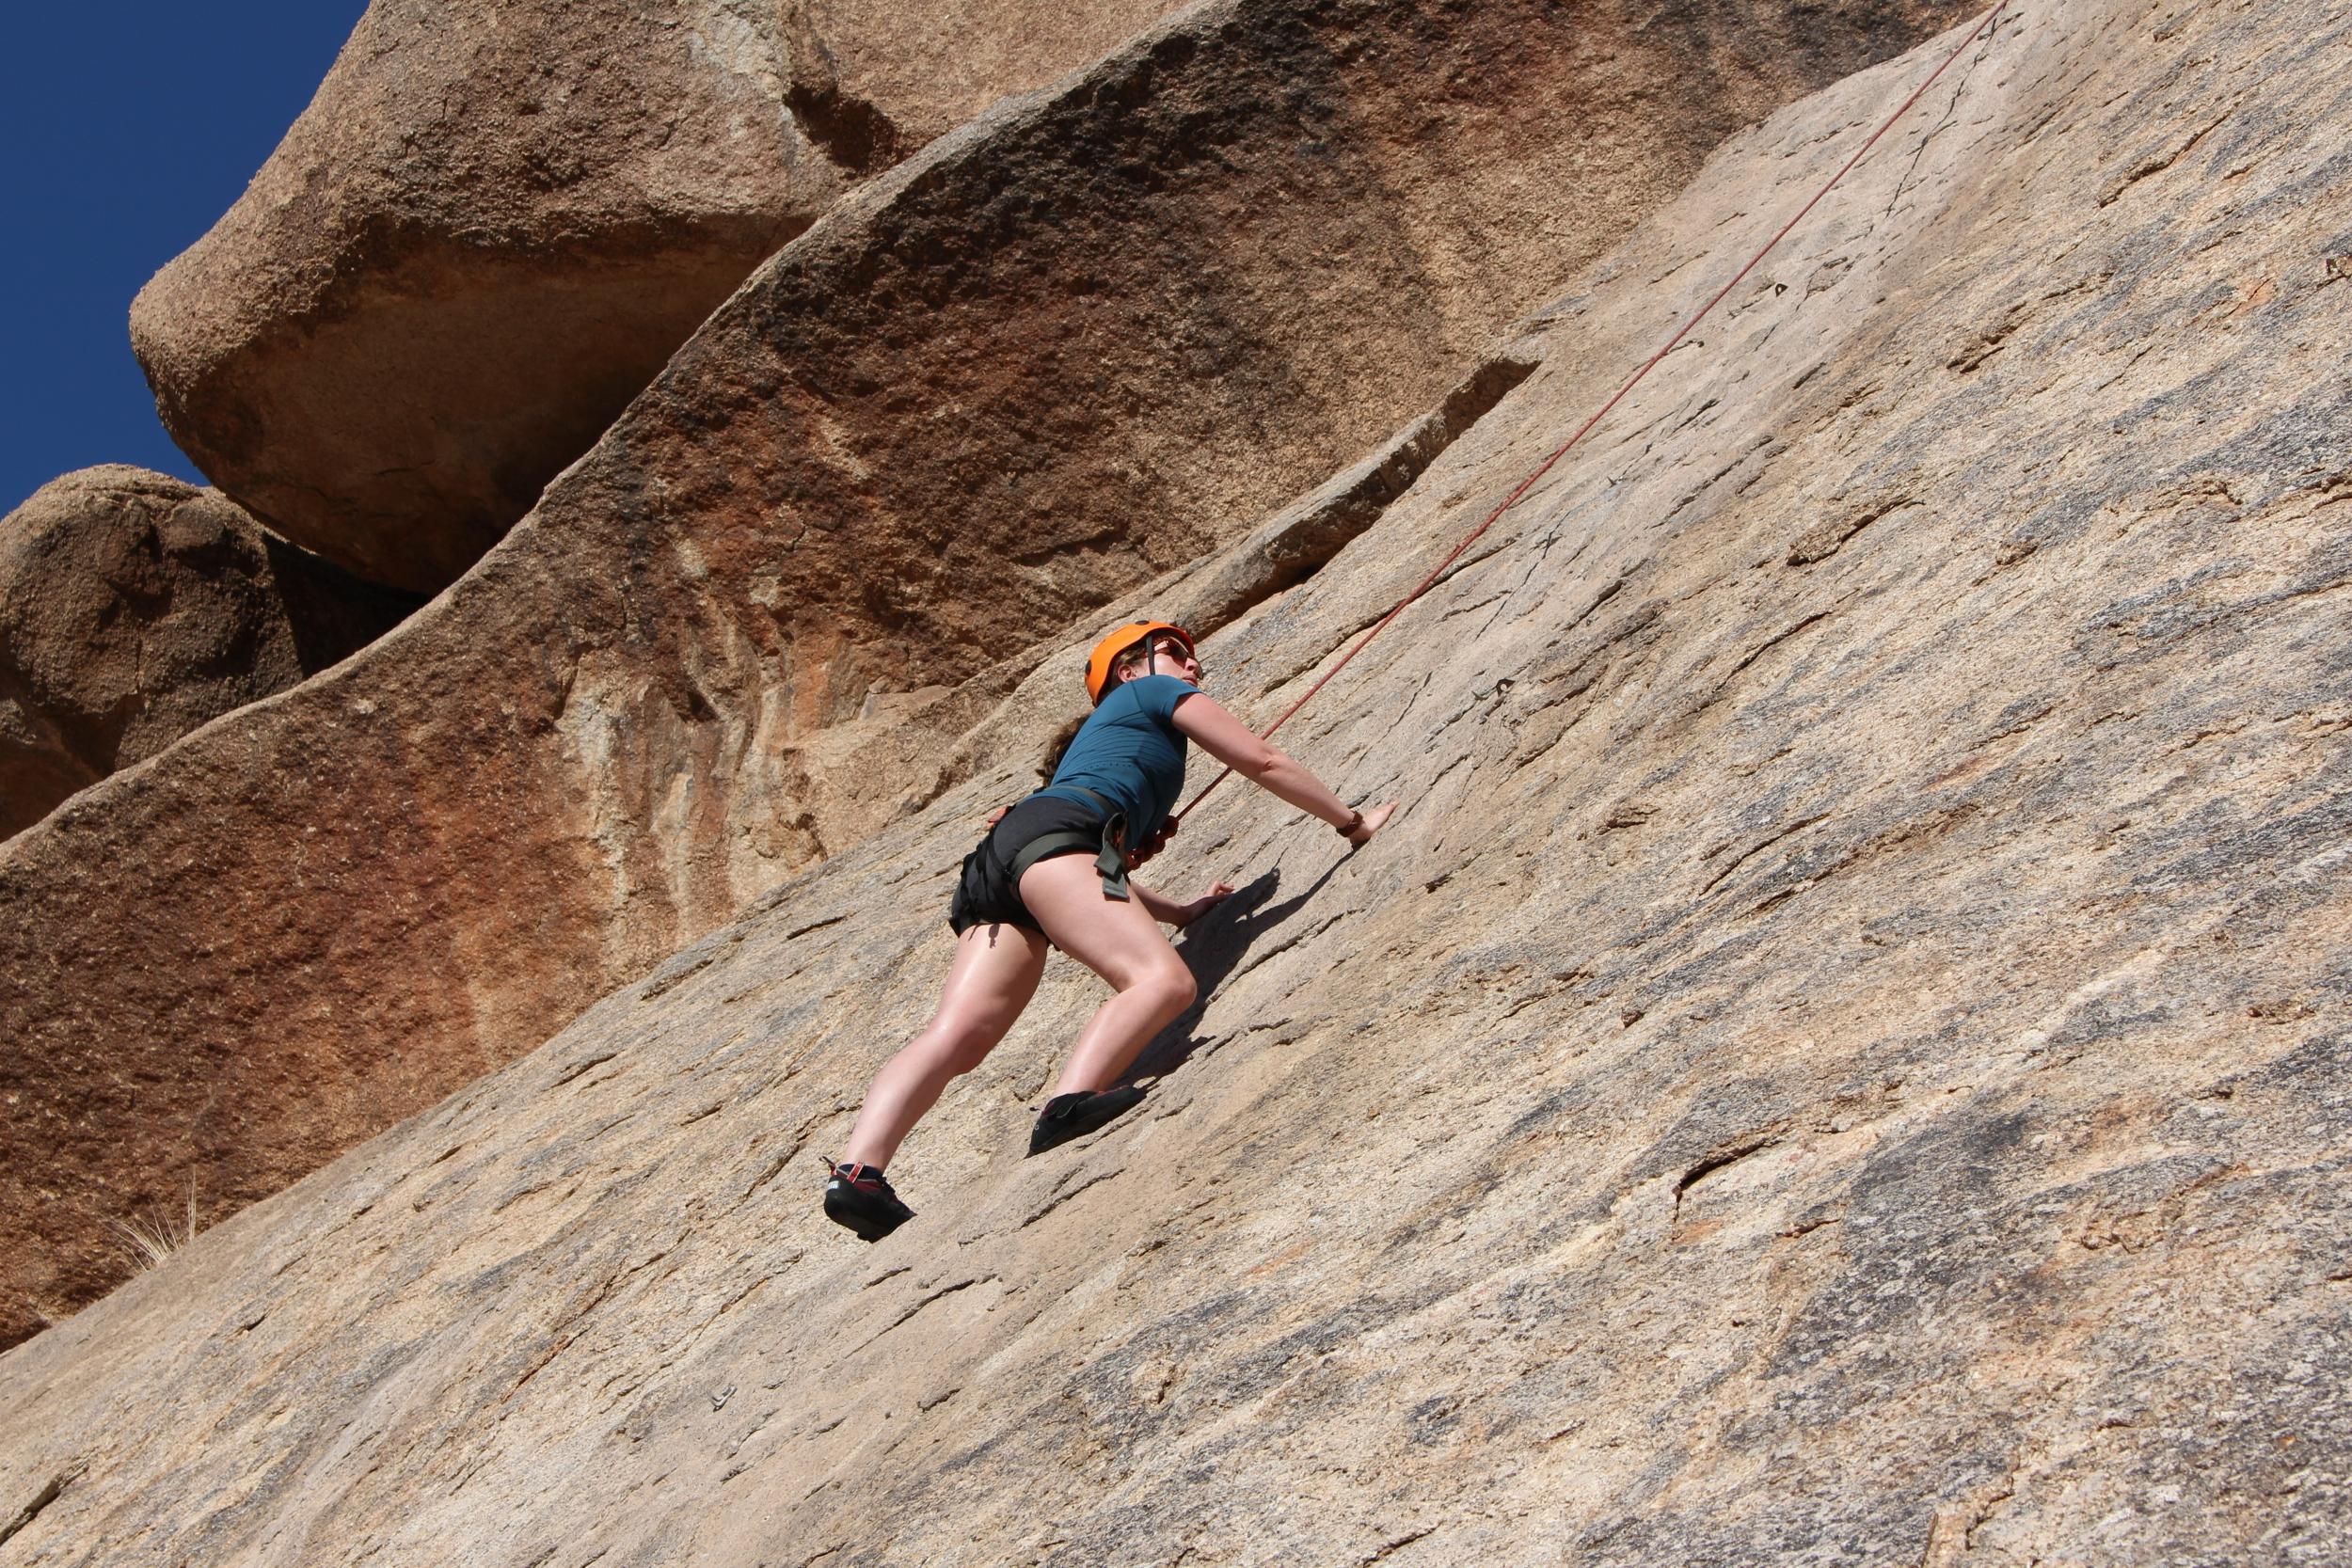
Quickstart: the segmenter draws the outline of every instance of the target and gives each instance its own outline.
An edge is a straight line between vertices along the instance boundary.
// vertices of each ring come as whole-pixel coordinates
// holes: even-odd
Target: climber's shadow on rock
[[[1280,870],[1270,870],[1237,891],[1185,931],[1178,948],[1195,975],[1199,995],[1187,1010],[1153,1037],[1129,1069],[1124,1081],[1169,1074],[1184,1066],[1206,1039],[1193,1034],[1210,1001],[1226,980],[1240,969],[1252,945],[1291,916],[1321,891],[1344,859],[1335,860],[1305,891],[1278,904],[1268,902],[1279,888]]]

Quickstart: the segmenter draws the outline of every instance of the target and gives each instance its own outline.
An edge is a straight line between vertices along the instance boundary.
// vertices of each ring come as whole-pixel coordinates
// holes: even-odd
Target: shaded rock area
[[[703,319],[757,265],[854,184],[912,152],[1004,93],[1035,87],[1098,57],[1168,8],[1168,0],[966,6],[857,0],[654,5],[633,0],[373,0],[314,100],[235,207],[143,291],[133,309],[133,339],[168,429],[209,477],[288,535],[375,580],[437,591],[476,560],[596,438]]]
[[[778,23],[788,76],[787,103],[803,128],[835,162],[851,170],[874,170],[914,152],[971,119],[1011,91],[1028,90],[1108,55],[1155,20],[1181,8],[1183,0],[993,0],[979,7],[958,0],[782,0]]]
[[[272,535],[219,493],[135,467],[102,466],[56,479],[0,521],[0,837],[20,832],[85,785],[151,755],[221,714],[282,689],[363,647],[418,607],[417,598],[365,583]]]
[[[1440,8],[1290,2],[1198,7],[1048,95],[1003,105],[848,198],[753,277],[499,548],[384,643],[267,708],[215,725],[149,770],[98,788],[0,851],[0,1088],[19,1160],[0,1171],[0,1336],[13,1338],[119,1278],[103,1224],[198,1188],[214,1213],[248,1202],[540,1041],[595,998],[727,920],[785,877],[894,821],[964,776],[947,753],[1088,609],[1236,537],[1343,463],[1375,452],[1357,497],[1287,537],[1263,591],[1301,578],[1518,372],[1490,357],[1495,335],[1670,197],[1740,120],[1922,32],[1929,10],[1745,4],[1692,11],[1499,4]],[[1391,449],[1398,423],[1438,407]]]
[[[868,1074],[929,1006],[946,958],[939,912],[977,824],[1066,705],[1067,638],[998,719],[985,770],[595,1006],[537,1052],[205,1236],[165,1266],[0,1360],[0,1512],[13,1565],[466,1560],[482,1564],[880,1563],[2325,1563],[2349,1553],[2352,896],[2341,870],[2351,816],[2344,274],[2352,215],[2344,17],[2316,3],[2060,0],[2004,23],[1730,303],[1284,733],[1353,799],[1402,793],[1406,810],[1363,852],[1238,784],[1213,794],[1154,871],[1171,888],[1228,876],[1246,892],[1184,940],[1205,999],[1147,1058],[1152,1094],[1124,1123],[1036,1161],[1015,1158],[1041,1091],[1099,990],[1063,966],[991,1061],[953,1087],[893,1167],[920,1219],[869,1249],[818,1217],[816,1178]],[[1533,373],[1427,465],[1324,570],[1241,612],[1208,640],[1214,688],[1248,714],[1275,712],[1614,387],[1930,67],[1926,51],[1774,117],[1584,276],[1511,347]],[[1264,532],[1125,600],[1190,613]]]

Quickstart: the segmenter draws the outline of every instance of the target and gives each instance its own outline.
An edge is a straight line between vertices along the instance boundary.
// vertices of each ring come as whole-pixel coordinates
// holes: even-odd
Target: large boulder
[[[1002,105],[846,199],[751,278],[501,546],[383,644],[258,712],[214,725],[154,767],[90,791],[0,853],[0,1081],[24,1157],[0,1171],[0,1251],[21,1290],[62,1307],[119,1276],[103,1221],[198,1187],[213,1212],[247,1202],[545,1037],[595,996],[739,913],[750,898],[917,807],[961,776],[952,743],[1032,668],[1039,640],[1153,574],[1210,550],[1440,401],[1457,422],[1512,382],[1509,366],[1479,371],[1497,333],[1668,198],[1741,121],[1921,32],[1934,12],[1761,1],[1703,13],[1511,3],[1430,8],[1363,0],[1254,0],[1191,9],[1048,95]],[[1284,546],[1294,578],[1340,543],[1320,525]]]
[[[133,338],[167,428],[209,476],[279,531],[374,580],[437,590],[472,562],[603,430],[700,321],[756,266],[853,184],[915,150],[1002,93],[1036,87],[1102,54],[1168,7],[1169,0],[949,6],[938,0],[659,5],[632,0],[373,0],[310,104],[232,211],[143,290],[133,309]]]
[[[0,837],[22,831],[80,787],[151,755],[207,721],[293,685],[365,645],[417,607],[414,598],[362,582],[272,535],[219,493],[135,467],[103,466],[56,479],[0,521]]]
[[[1404,796],[1404,815],[1362,851],[1238,783],[1212,795],[1152,873],[1177,891],[1232,877],[1246,893],[1183,939],[1204,1000],[1154,1048],[1145,1106],[1084,1144],[1022,1160],[1031,1106],[1103,989],[1058,962],[1014,1035],[946,1095],[893,1164],[918,1219],[868,1248],[818,1215],[817,1153],[834,1153],[868,1074],[926,1016],[947,961],[940,915],[958,858],[1067,704],[1075,627],[991,725],[967,784],[776,893],[512,1066],[201,1239],[157,1272],[0,1360],[0,1510],[11,1565],[474,1563],[653,1565],[1689,1564],[2329,1564],[2351,1560],[2352,882],[2342,873],[2352,819],[2345,270],[2352,164],[2341,151],[2352,18],[2322,0],[2151,9],[2133,0],[2053,0],[2003,24],[1708,323],[1284,731],[1350,797]],[[1747,135],[1513,345],[1533,374],[1437,455],[1324,570],[1244,610],[1208,639],[1215,689],[1252,717],[1274,713],[1604,400],[1929,70],[1943,49],[1866,74]],[[1202,610],[1345,504],[1329,491],[1099,616]]]

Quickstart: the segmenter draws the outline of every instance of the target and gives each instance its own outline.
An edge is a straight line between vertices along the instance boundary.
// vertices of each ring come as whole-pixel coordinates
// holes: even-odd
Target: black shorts
[[[1045,834],[1061,832],[1079,832],[1099,835],[1106,820],[1105,812],[1061,797],[1039,795],[1023,800],[1002,817],[963,862],[961,875],[950,907],[947,922],[957,935],[977,925],[1007,923],[1044,934],[1021,899],[1011,866],[1023,848]],[[1053,853],[1095,852],[1092,846],[1074,846]]]

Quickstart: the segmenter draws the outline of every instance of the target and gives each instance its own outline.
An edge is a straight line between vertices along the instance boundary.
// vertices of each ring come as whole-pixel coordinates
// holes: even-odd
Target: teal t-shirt
[[[1183,790],[1188,741],[1172,722],[1177,705],[1199,689],[1173,675],[1152,674],[1130,679],[1107,694],[1074,737],[1047,788],[1039,792],[1092,805],[1070,786],[1089,790],[1110,800],[1128,817],[1130,843],[1139,843],[1152,835],[1174,810]]]

